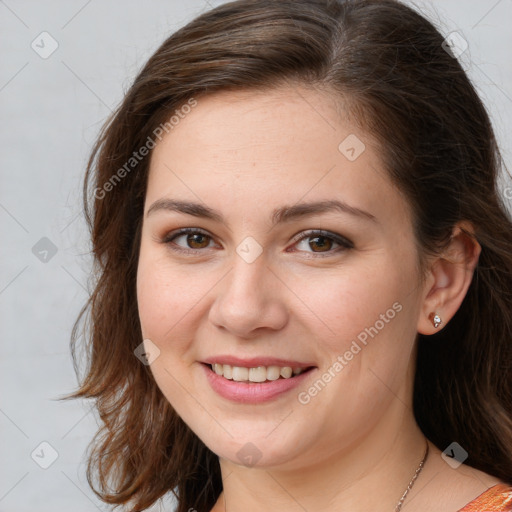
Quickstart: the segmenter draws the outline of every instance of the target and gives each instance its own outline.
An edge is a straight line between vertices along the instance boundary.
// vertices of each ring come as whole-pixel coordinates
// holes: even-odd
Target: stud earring
[[[429,318],[431,321],[434,327],[437,328],[442,322],[441,318],[440,317],[437,313],[432,312],[431,314],[430,312]]]

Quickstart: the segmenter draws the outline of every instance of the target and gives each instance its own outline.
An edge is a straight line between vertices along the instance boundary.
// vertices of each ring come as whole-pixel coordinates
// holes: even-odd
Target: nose
[[[255,261],[248,263],[236,255],[232,269],[219,285],[216,296],[209,312],[209,319],[216,327],[221,328],[240,338],[252,338],[261,334],[265,329],[272,330],[280,330],[287,324],[289,315],[285,302],[285,293],[286,287],[273,269],[269,267],[265,259],[261,256]]]

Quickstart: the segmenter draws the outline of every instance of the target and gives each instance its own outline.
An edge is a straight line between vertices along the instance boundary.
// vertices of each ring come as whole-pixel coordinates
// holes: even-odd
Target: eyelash
[[[293,237],[292,241],[294,245],[305,239],[316,237],[322,237],[330,239],[340,246],[339,247],[325,252],[316,252],[312,251],[308,254],[313,254],[317,257],[329,256],[349,249],[353,249],[354,247],[353,243],[344,237],[328,231],[322,230],[309,230],[300,233],[300,236],[297,235]],[[185,248],[174,243],[175,239],[183,235],[190,234],[201,234],[213,240],[213,237],[206,232],[198,228],[183,228],[168,234],[160,241],[165,244],[166,244],[174,251],[181,252],[185,254],[196,254],[198,252],[209,248],[207,247],[201,249]]]

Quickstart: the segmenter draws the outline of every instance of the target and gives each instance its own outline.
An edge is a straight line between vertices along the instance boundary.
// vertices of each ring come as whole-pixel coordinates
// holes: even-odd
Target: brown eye
[[[170,233],[163,238],[162,243],[168,244],[172,249],[185,252],[206,249],[210,247],[210,244],[213,240],[211,236],[200,230],[192,228],[186,228]]]
[[[333,244],[333,240],[327,237],[323,236],[317,236],[313,237],[309,237],[310,239],[309,246],[316,252],[323,252],[328,251],[332,248]],[[314,250],[317,249],[319,250]]]
[[[311,230],[295,237],[295,245],[299,250],[299,252],[320,254],[324,252],[326,256],[354,248],[354,244],[346,238],[340,235],[326,231],[320,230]]]
[[[194,234],[189,234],[186,236],[186,240],[189,247],[195,249],[199,249],[204,248],[208,246],[210,241],[210,237],[201,233]]]

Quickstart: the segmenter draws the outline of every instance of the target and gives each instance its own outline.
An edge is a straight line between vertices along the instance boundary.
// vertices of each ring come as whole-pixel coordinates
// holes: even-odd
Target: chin
[[[281,433],[271,433],[273,429],[277,431],[275,423],[270,429],[266,423],[264,429],[252,429],[245,428],[239,435],[235,434],[231,437],[219,427],[220,431],[217,436],[212,436],[212,432],[195,432],[209,449],[222,459],[227,460],[234,464],[247,467],[268,468],[274,468],[278,466],[288,466],[291,462],[295,466],[302,455],[307,451],[309,443],[305,432],[290,432],[289,428]],[[229,429],[230,425],[226,424],[226,430],[232,433]]]

